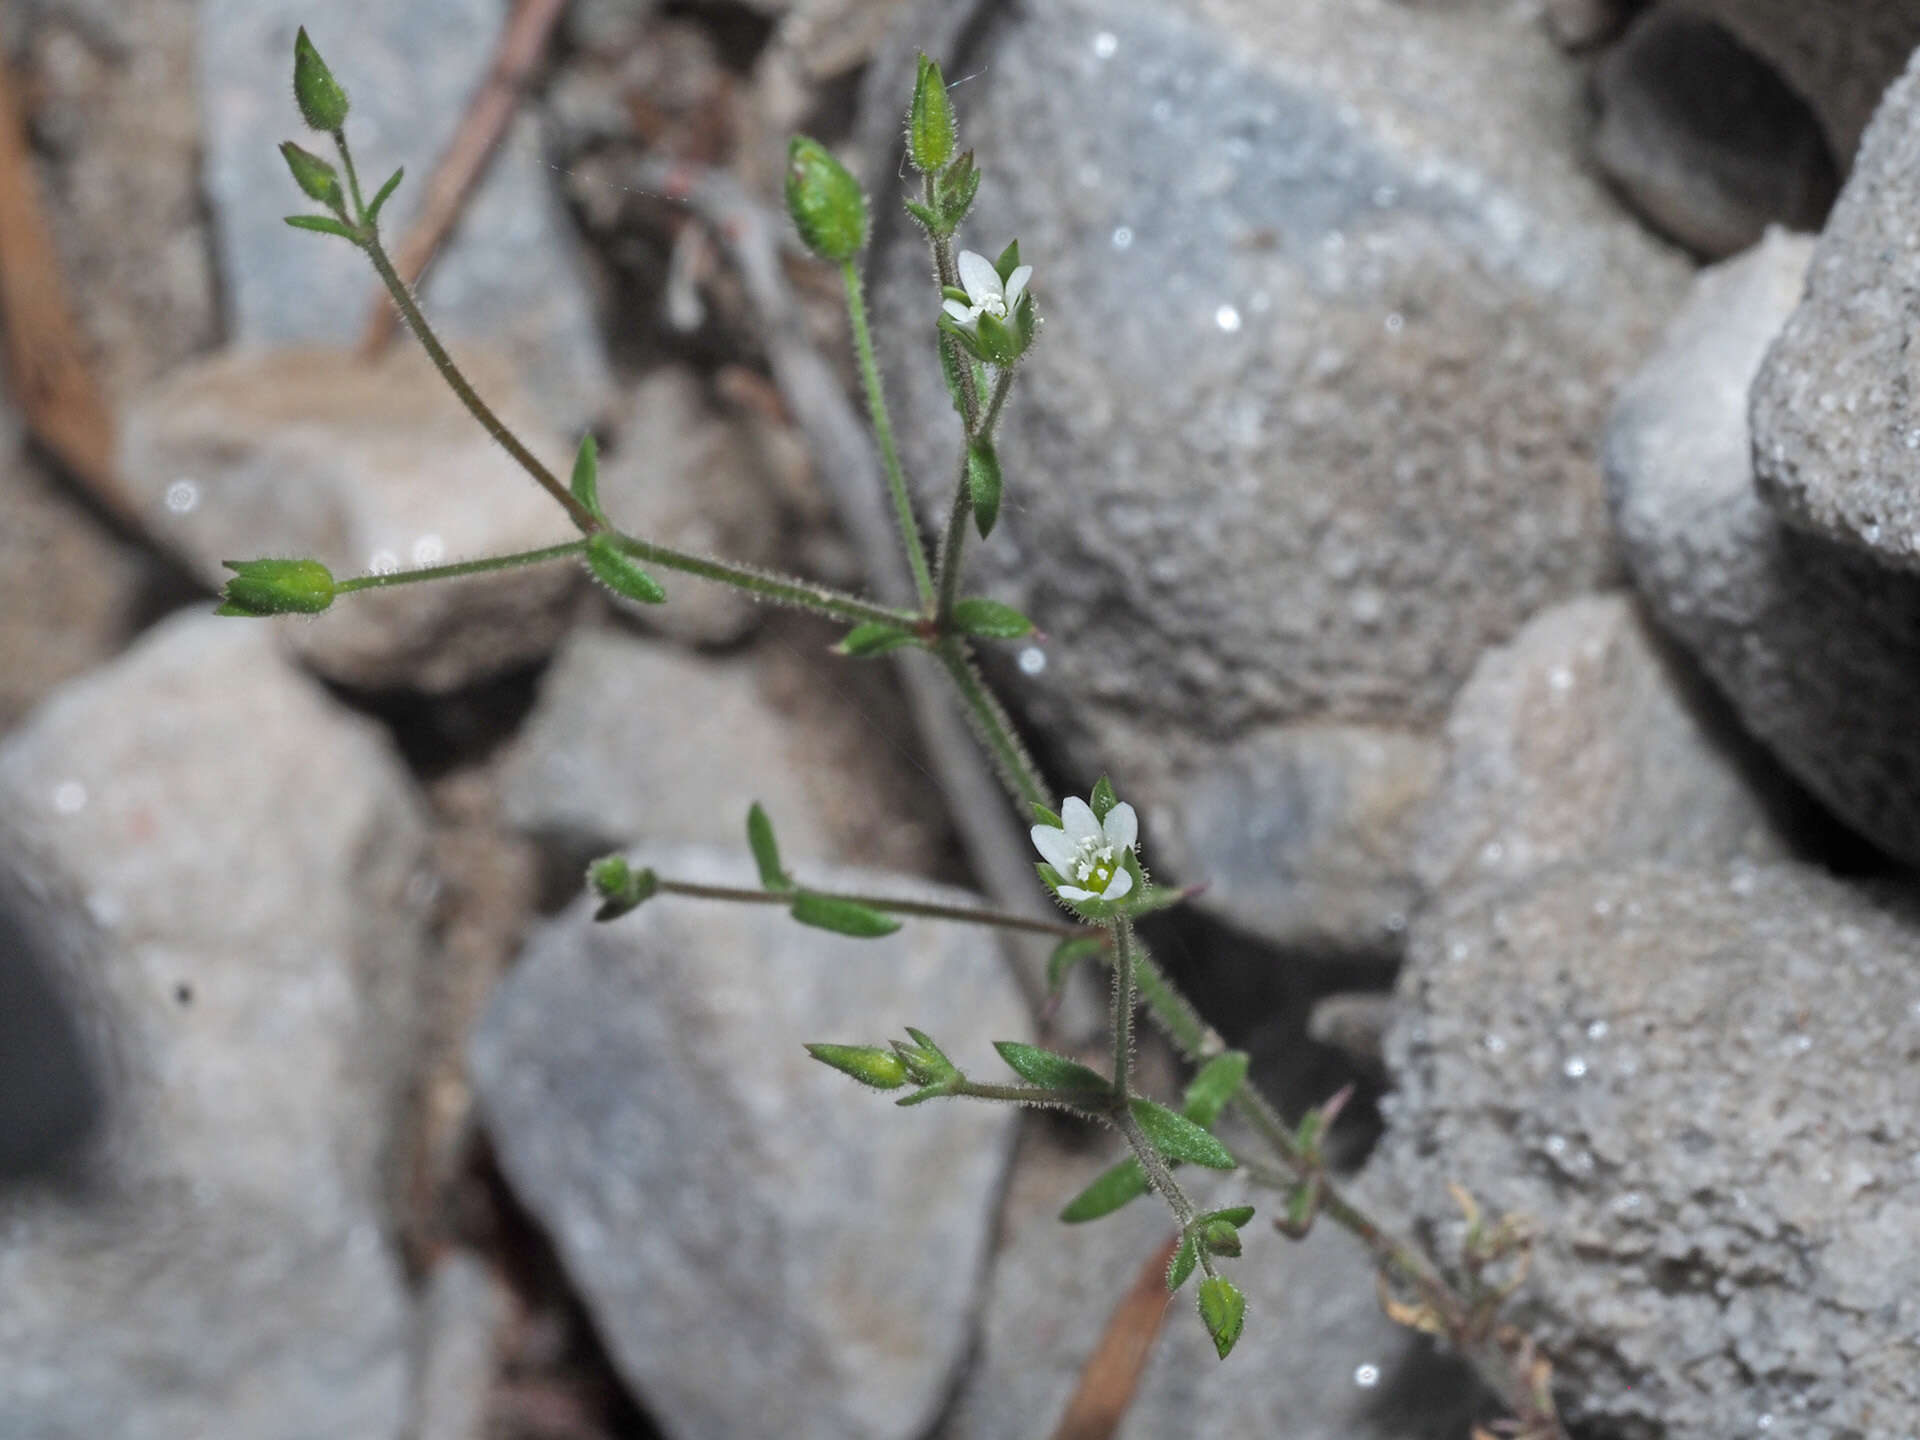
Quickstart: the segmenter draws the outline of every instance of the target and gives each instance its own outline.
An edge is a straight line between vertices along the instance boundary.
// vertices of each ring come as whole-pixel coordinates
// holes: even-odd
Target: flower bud
[[[1201,1234],[1201,1240],[1210,1254],[1229,1257],[1239,1257],[1242,1252],[1242,1243],[1237,1230],[1226,1220],[1216,1219],[1207,1223]]]
[[[917,78],[908,118],[908,154],[915,168],[925,173],[937,171],[952,158],[956,141],[956,124],[940,67],[922,52],[918,58]]]
[[[242,562],[223,562],[234,574],[223,589],[218,615],[262,617],[286,613],[316,614],[329,609],[336,593],[336,583],[328,568],[314,560],[262,559]]]
[[[868,225],[867,201],[855,177],[819,143],[806,136],[796,136],[790,143],[785,195],[789,212],[804,243],[821,258],[842,262],[851,261],[866,244]]]
[[[294,61],[294,94],[305,123],[315,131],[334,132],[342,127],[349,111],[348,98],[310,40],[302,26],[296,35]]]
[[[635,871],[622,855],[612,854],[592,862],[587,871],[588,887],[603,902],[594,918],[603,922],[618,918],[628,913],[653,895],[657,888],[657,876],[650,867]]]
[[[879,1089],[895,1089],[904,1086],[909,1078],[907,1065],[892,1051],[878,1047],[841,1045],[824,1043],[808,1043],[805,1048],[816,1059],[866,1085]]]
[[[337,211],[344,209],[344,200],[335,166],[288,140],[281,145],[281,152],[296,183],[311,198]]]

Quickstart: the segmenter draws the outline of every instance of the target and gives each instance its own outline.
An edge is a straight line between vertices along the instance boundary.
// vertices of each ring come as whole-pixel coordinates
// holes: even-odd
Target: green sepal
[[[1083,1223],[1104,1217],[1117,1211],[1133,1200],[1148,1193],[1150,1186],[1146,1173],[1135,1157],[1128,1155],[1104,1171],[1068,1202],[1058,1216],[1062,1222],[1072,1224]]]
[[[937,342],[936,347],[939,357],[942,373],[954,411],[964,419],[966,414],[961,365],[972,361],[962,361],[962,348],[959,344],[951,345]],[[951,334],[954,329],[951,317],[942,312],[936,327],[940,333]]]
[[[1199,1231],[1200,1242],[1210,1254],[1232,1258],[1240,1256],[1243,1250],[1237,1228],[1223,1220],[1214,1219],[1205,1223]]]
[[[1223,1360],[1231,1353],[1243,1330],[1245,1315],[1245,1297],[1232,1282],[1221,1276],[1210,1276],[1201,1283],[1197,1299],[1199,1313],[1215,1346],[1219,1358]]]
[[[1028,289],[1017,303],[1011,317],[1013,330],[1020,353],[1024,354],[1030,347],[1039,322],[1032,291]]]
[[[1049,1089],[1087,1090],[1103,1094],[1111,1092],[1111,1086],[1107,1079],[1088,1067],[1068,1057],[1020,1042],[996,1041],[994,1047],[1008,1066],[1029,1083]]]
[[[1030,807],[1033,814],[1039,823],[1047,825],[1057,829],[1064,829],[1063,820],[1058,813],[1034,801]]]
[[[994,263],[995,270],[1003,285],[1008,282],[1012,274],[1020,265],[1019,243],[1016,237],[1003,251]]]
[[[296,184],[310,198],[336,210],[344,209],[344,199],[336,169],[331,163],[290,141],[281,143],[280,151]]]
[[[1304,1238],[1309,1233],[1318,1210],[1323,1191],[1323,1182],[1319,1173],[1315,1172],[1297,1184],[1288,1192],[1285,1215],[1276,1220],[1276,1227],[1284,1234],[1296,1240]]]
[[[985,540],[994,527],[1001,505],[1003,486],[1002,473],[995,446],[990,439],[980,439],[969,446],[967,456],[967,481],[973,513],[979,535]]]
[[[612,854],[593,861],[586,872],[589,889],[602,901],[594,916],[595,921],[604,923],[624,916],[653,896],[657,890],[657,875],[651,868],[633,869],[623,855]]]
[[[869,228],[866,197],[854,175],[820,143],[802,134],[790,141],[785,188],[788,210],[805,245],[821,258],[844,263],[856,257],[865,245]]]
[[[746,823],[749,847],[755,861],[763,888],[772,891],[781,892],[792,888],[792,882],[782,868],[776,837],[770,818],[758,801],[750,805]]]
[[[908,1074],[915,1082],[932,1087],[947,1087],[961,1079],[961,1072],[926,1033],[910,1026],[906,1029],[911,1040],[893,1042],[892,1047],[907,1068]]]
[[[597,440],[590,430],[582,437],[571,472],[570,491],[593,516],[602,517],[597,490]]]
[[[587,567],[596,580],[621,597],[641,603],[652,604],[662,603],[668,598],[664,589],[620,548],[613,536],[601,530],[588,539],[585,555]]]
[[[1173,1111],[1144,1098],[1134,1098],[1128,1104],[1134,1118],[1149,1141],[1159,1153],[1168,1159],[1194,1163],[1211,1169],[1232,1170],[1236,1163],[1231,1154],[1221,1142],[1200,1126]]]
[[[955,150],[957,127],[940,67],[922,52],[918,57],[916,81],[907,121],[908,156],[916,168],[923,172],[934,172],[947,164]]]
[[[1057,994],[1063,989],[1068,975],[1074,966],[1084,960],[1100,955],[1106,948],[1104,940],[1098,937],[1087,936],[1063,940],[1053,951],[1048,960],[1046,971],[1047,988],[1050,994]]]
[[[396,190],[404,177],[404,166],[396,169],[380,187],[367,207],[366,218],[369,223],[377,221],[380,213],[387,201]]]
[[[942,311],[936,322],[939,329],[954,339],[961,350],[974,359],[983,361],[989,358],[976,330],[963,327],[950,315]]]
[[[909,1080],[907,1066],[894,1051],[878,1047],[845,1045],[825,1043],[809,1043],[804,1046],[812,1057],[865,1085],[878,1089],[888,1090],[902,1088]]]
[[[957,158],[942,176],[937,190],[943,227],[948,234],[958,228],[973,204],[981,182],[981,172],[974,167],[973,151],[967,151]]]
[[[1096,819],[1104,823],[1107,816],[1119,802],[1109,777],[1103,774],[1093,787],[1090,797],[1090,806]]]
[[[974,323],[978,342],[977,353],[983,360],[1003,368],[1009,367],[1017,362],[1024,348],[1015,330],[1004,321],[991,314],[983,312]]]
[[[833,648],[836,653],[853,658],[871,658],[908,646],[917,646],[921,644],[919,637],[910,632],[885,622],[864,622],[847,633]]]
[[[1250,1058],[1246,1052],[1234,1050],[1222,1053],[1206,1063],[1193,1077],[1185,1091],[1183,1109],[1185,1118],[1210,1131],[1225,1107],[1239,1091],[1247,1074]]]
[[[284,223],[294,228],[338,236],[358,245],[362,243],[361,236],[354,228],[333,217],[302,215],[284,217]]]
[[[901,1098],[895,1102],[898,1106],[905,1107],[917,1105],[931,1099],[946,1096],[952,1092],[946,1085],[929,1084],[911,1094]]]
[[[1243,1227],[1253,1219],[1256,1213],[1256,1207],[1252,1205],[1242,1205],[1209,1212],[1205,1218],[1224,1222],[1236,1228]]]
[[[957,286],[947,285],[941,287],[941,294],[943,298],[970,307],[972,303],[970,295],[962,288]]]
[[[977,638],[1016,639],[1031,635],[1035,628],[1030,620],[1012,607],[984,597],[965,597],[953,604],[952,616],[955,626],[963,633]]]
[[[902,927],[899,919],[855,902],[800,889],[794,894],[790,914],[799,923],[855,938],[876,938],[892,934]]]
[[[306,124],[314,130],[328,133],[340,130],[349,112],[348,96],[336,80],[308,36],[305,27],[300,27],[295,38],[293,84],[296,102]]]
[[[227,581],[221,593],[222,604],[215,613],[222,615],[260,618],[289,613],[320,614],[330,607],[338,590],[332,573],[320,562],[309,559],[261,559],[248,561],[222,561],[234,573]]]
[[[1169,1264],[1166,1277],[1168,1293],[1176,1292],[1192,1274],[1198,1260],[1199,1250],[1192,1233],[1185,1234]]]
[[[940,221],[935,212],[924,204],[909,199],[902,202],[906,211],[925,229],[931,234],[941,234]]]

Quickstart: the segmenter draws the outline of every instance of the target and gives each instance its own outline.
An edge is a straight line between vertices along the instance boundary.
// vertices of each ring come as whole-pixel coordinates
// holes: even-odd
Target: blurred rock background
[[[0,11],[14,141],[0,144],[0,301],[12,355],[0,417],[0,1427],[5,1440],[592,1440],[877,1437],[1226,1433],[1450,1440],[1493,1412],[1458,1365],[1380,1315],[1362,1249],[1324,1225],[1301,1245],[1249,1231],[1247,1339],[1220,1369],[1181,1302],[1154,1347],[1164,1216],[1148,1202],[1085,1230],[1052,1219],[1113,1146],[1044,1117],[896,1110],[806,1063],[800,1042],[930,1028],[976,1061],[995,1037],[1087,1045],[1089,1005],[1039,1014],[1025,962],[982,933],[914,925],[882,943],[839,942],[771,915],[664,902],[604,929],[576,902],[581,861],[618,846],[710,880],[742,874],[745,805],[766,803],[801,873],[932,895],[995,889],[942,731],[890,667],[835,662],[830,628],[670,576],[668,606],[633,614],[562,568],[360,598],[312,622],[211,617],[223,559],[309,552],[346,573],[548,543],[567,527],[394,337],[358,256],[279,224],[298,199],[272,147],[298,131],[285,76],[303,22],[349,88],[364,169],[408,168],[388,229],[413,230],[489,76],[509,75],[510,119],[420,287],[471,374],[555,464],[592,429],[608,508],[640,533],[861,589],[886,587],[843,486],[850,361],[836,278],[776,240],[785,137],[806,128],[858,161],[877,196],[869,279],[905,451],[936,521],[955,427],[934,366],[925,256],[894,202],[914,49],[937,54],[987,178],[967,241],[992,254],[1017,234],[1048,323],[1007,416],[1007,507],[975,573],[1046,632],[989,657],[995,679],[1063,790],[1110,771],[1139,808],[1156,877],[1210,886],[1149,939],[1290,1114],[1356,1082],[1340,1152],[1359,1189],[1441,1257],[1458,1253],[1451,1181],[1538,1222],[1539,1262],[1517,1302],[1581,1440],[1707,1440],[1748,1433],[1897,1440],[1920,1426],[1920,911],[1920,413],[1915,413],[1916,0],[1291,0],[17,0]],[[1179,1067],[1148,1041],[1145,1073],[1172,1094]]]

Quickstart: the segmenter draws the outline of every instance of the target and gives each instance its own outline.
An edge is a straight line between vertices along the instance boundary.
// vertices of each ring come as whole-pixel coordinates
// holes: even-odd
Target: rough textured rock
[[[1594,138],[1595,157],[1628,199],[1656,227],[1706,258],[1725,258],[1757,242],[1770,222],[1805,231],[1818,230],[1837,189],[1837,176],[1822,133],[1809,108],[1769,68],[1718,25],[1670,6],[1660,6],[1644,15],[1596,68],[1596,94],[1602,116]]]
[[[1762,495],[1792,525],[1858,549],[1891,567],[1920,571],[1920,409],[1915,409],[1913,342],[1920,329],[1920,302],[1904,279],[1920,256],[1920,233],[1912,223],[1920,198],[1920,71],[1910,70],[1893,86],[1868,130],[1844,195],[1814,250],[1804,297],[1769,352],[1752,393],[1753,452]]]
[[[303,22],[353,102],[347,132],[367,186],[404,164],[409,175],[381,215],[386,235],[403,236],[424,201],[427,180],[487,70],[504,15],[496,0],[336,0],[319,16],[306,0],[209,0],[200,7],[200,93],[207,145],[205,173],[219,244],[234,341],[333,345],[356,339],[374,302],[378,282],[361,253],[335,238],[292,233],[281,217],[310,207],[294,186],[276,147],[282,138],[309,139],[288,94],[294,34]],[[531,116],[523,116],[512,129],[422,286],[424,308],[449,341],[482,341],[506,355],[542,405],[552,429],[576,432],[605,401],[606,367],[592,309]]]
[[[419,1313],[418,1357],[414,1382],[412,1440],[483,1440],[488,1393],[496,1371],[498,1341],[509,1314],[511,1298],[484,1261],[465,1251],[450,1251],[437,1262],[427,1277]]]
[[[1743,723],[1820,800],[1869,839],[1908,862],[1920,861],[1920,657],[1920,578],[1884,570],[1847,549],[1787,529],[1760,500],[1753,480],[1747,395],[1767,346],[1797,300],[1811,243],[1774,234],[1753,252],[1705,273],[1656,354],[1623,390],[1606,432],[1606,463],[1619,530],[1634,576],[1658,617],[1728,698]]]
[[[1382,1315],[1366,1254],[1352,1238],[1322,1223],[1303,1243],[1289,1243],[1257,1220],[1246,1231],[1246,1252],[1228,1271],[1249,1297],[1244,1337],[1226,1362],[1219,1361],[1195,1313],[1193,1281],[1174,1299],[1119,1436],[1126,1440],[1182,1435],[1283,1435],[1292,1440],[1431,1440],[1463,1433],[1474,1391],[1470,1382]],[[1008,1238],[994,1265],[979,1354],[940,1440],[987,1440],[1052,1432],[1117,1304],[1174,1230],[1164,1206],[1150,1196],[1099,1222],[1068,1227],[1057,1220],[1058,1208],[1112,1159],[1111,1149],[1069,1158],[1042,1154],[1038,1144],[1023,1146],[1007,1219]],[[1265,1203],[1265,1195],[1229,1181],[1204,1190],[1206,1204]]]
[[[1907,0],[1826,0],[1812,5],[1803,0],[1680,0],[1686,6],[1719,22],[1774,68],[1813,107],[1844,170],[1882,94],[1920,42],[1920,9]]]
[[[930,1030],[957,1060],[984,1073],[998,1066],[988,1041],[1025,1035],[1026,1014],[996,945],[979,931],[917,923],[882,941],[856,941],[801,927],[776,908],[709,905],[664,897],[617,924],[593,925],[585,900],[540,932],[496,996],[470,1053],[486,1122],[509,1184],[549,1232],[617,1367],[669,1435],[688,1440],[763,1433],[911,1438],[928,1428],[966,1351],[998,1191],[1017,1118],[1006,1109],[954,1103],[901,1111],[809,1058],[803,1041],[880,1039],[911,1023]],[[667,875],[710,882],[751,883],[750,861],[689,848],[646,857]],[[865,891],[899,883],[867,872],[841,871],[819,882]]]
[[[1553,1361],[1569,1420],[1600,1433],[1665,1440],[1716,1440],[1772,1427],[1822,1440],[1898,1440],[1920,1412],[1920,1262],[1909,1239],[1920,1222],[1920,923],[1814,871],[1785,865],[1690,872],[1648,866],[1598,872],[1565,866],[1502,892],[1479,891],[1417,924],[1388,1056],[1400,1086],[1369,1175],[1396,1186],[1443,1254],[1458,1254],[1461,1224],[1443,1182],[1465,1180],[1486,1207],[1533,1216],[1540,1232],[1531,1274],[1513,1313]]]
[[[343,576],[512,552],[574,538],[564,514],[470,418],[422,357],[404,350],[371,367],[344,352],[238,349],[182,370],[144,395],[122,420],[120,470],[156,530],[196,561],[209,584],[224,582],[223,560],[280,555],[312,555]],[[315,669],[344,685],[442,692],[544,656],[559,639],[581,571],[562,563],[344,598],[327,614],[280,629],[286,640]],[[475,365],[475,378],[499,398],[504,414],[523,423],[528,412],[497,366]],[[525,431],[534,450],[559,459],[565,448],[538,429]]]
[[[1445,781],[1423,822],[1415,869],[1427,891],[1439,893],[1486,881],[1507,881],[1565,861],[1613,863],[1642,859],[1703,865],[1740,857],[1762,860],[1790,858],[1778,821],[1789,814],[1792,801],[1719,704],[1651,632],[1631,598],[1617,594],[1582,598],[1537,616],[1510,644],[1487,652],[1457,700],[1446,730],[1450,748]]]
[[[963,242],[992,252],[1017,234],[1047,323],[1006,415],[1007,511],[978,562],[982,585],[1021,607],[1054,638],[1043,670],[1012,687],[1024,713],[1078,772],[1109,770],[1151,808],[1183,805],[1164,777],[1200,775],[1216,755],[1257,730],[1293,722],[1417,729],[1437,722],[1477,655],[1544,605],[1605,583],[1614,565],[1592,441],[1609,389],[1639,355],[1685,280],[1687,265],[1628,218],[1578,158],[1585,103],[1579,68],[1556,50],[1535,15],[1499,5],[1371,6],[1358,24],[1350,4],[1209,0],[1180,14],[1126,0],[1071,0],[992,14],[948,69],[978,77],[956,94],[964,142],[976,148],[987,177]],[[921,242],[887,199],[877,205],[876,299],[914,473],[928,482],[928,513],[943,513],[956,427],[932,354],[926,263]],[[878,70],[867,93],[890,113],[910,88],[911,67]],[[892,149],[872,157],[883,196],[897,187]]]
[[[268,629],[249,623],[188,615],[165,623],[119,662],[61,690],[0,751],[6,865],[28,876],[79,943],[60,947],[60,975],[105,1083],[105,1122],[63,1185],[9,1193],[0,1203],[0,1385],[10,1428],[35,1439],[397,1440],[406,1417],[405,1296],[381,1218],[394,1116],[405,1068],[424,933],[419,865],[425,834],[403,769],[369,723],[345,716],[279,655]]]

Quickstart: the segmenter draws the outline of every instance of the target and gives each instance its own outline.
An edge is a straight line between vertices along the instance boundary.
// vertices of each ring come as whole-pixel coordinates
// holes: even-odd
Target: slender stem
[[[952,678],[979,736],[997,761],[1002,780],[1023,810],[1037,804],[1052,808],[1051,791],[1016,736],[1003,708],[976,672],[963,642],[956,637],[946,637],[932,649]]]
[[[922,618],[911,611],[884,606],[825,585],[762,571],[756,568],[681,551],[616,531],[613,540],[622,551],[642,561],[730,585],[763,601],[808,609],[854,623],[879,622],[911,630]]]
[[[872,909],[890,913],[1005,929],[1073,940],[1099,933],[1088,926],[1045,920],[978,908],[863,894],[835,892],[817,892]],[[658,893],[742,903],[784,905],[792,903],[792,892],[728,887],[661,879],[657,880]]]
[[[1172,1210],[1183,1234],[1191,1224],[1196,1214],[1195,1207],[1177,1184],[1170,1169],[1145,1135],[1128,1107],[1121,1105],[1115,1113],[1116,1123],[1126,1138],[1154,1190],[1160,1194]]]
[[[1128,1097],[1133,1043],[1133,1015],[1135,1003],[1134,946],[1131,925],[1124,915],[1114,920],[1110,928],[1113,944],[1111,1025],[1113,1048],[1113,1086],[1122,1099]]]
[[[337,594],[453,578],[521,567],[579,555],[585,551],[586,541],[572,541],[536,550],[417,569],[371,573],[338,581],[334,589]]]
[[[1104,1091],[1057,1089],[1028,1086],[985,1084],[966,1080],[952,1093],[956,1096],[1027,1104],[1064,1107],[1093,1118],[1108,1118],[1113,1115],[1110,1096]]]
[[[366,226],[365,206],[356,170],[343,129],[337,129],[331,133],[342,159],[349,185],[349,191],[353,204],[355,222],[371,230],[372,226]]]
[[[987,411],[976,426],[970,426],[966,444],[961,451],[952,504],[940,544],[937,574],[938,599],[935,614],[937,626],[944,628],[949,624],[954,605],[959,596],[963,552],[970,525],[972,502],[970,478],[970,458],[973,446],[982,439],[990,438],[1011,387],[1014,371],[1009,367],[998,372]]]
[[[952,336],[942,330],[939,341],[954,373],[958,376],[962,397],[963,420],[970,434],[979,420],[980,402],[970,359]],[[939,284],[942,288],[957,287],[958,277],[950,236],[929,236]],[[924,192],[929,208],[934,208],[934,177],[930,174],[925,177]]]
[[[935,594],[924,542],[919,529],[905,475],[898,456],[868,322],[861,279],[855,260],[843,262],[844,289],[858,360],[873,425],[882,454],[894,508],[918,594],[924,605],[931,605]]]
[[[403,318],[447,384],[484,429],[511,457],[562,506],[577,528],[588,535],[603,527],[597,517],[535,456],[481,398],[442,345],[391,262],[375,231],[363,226],[362,245]]]

